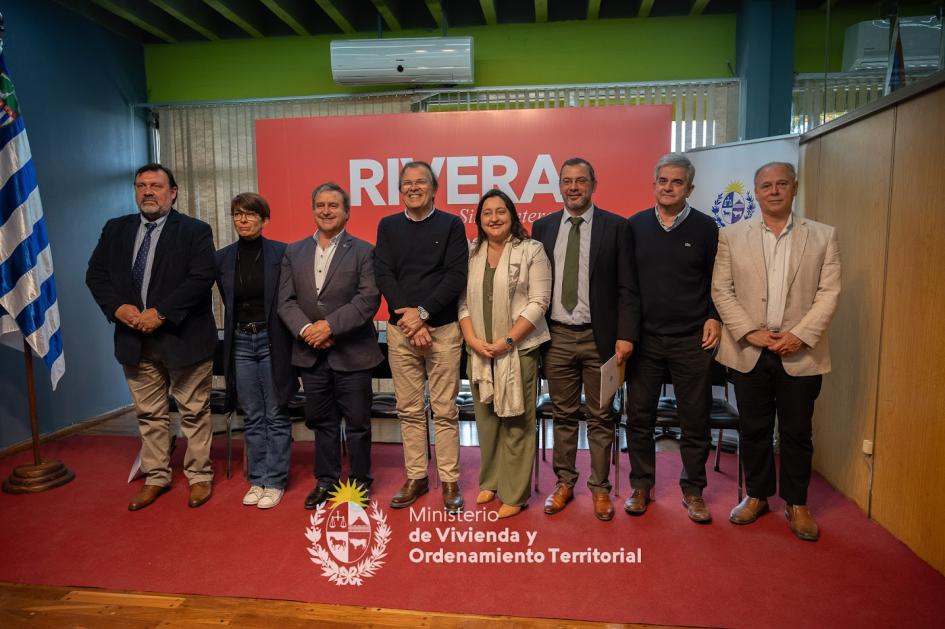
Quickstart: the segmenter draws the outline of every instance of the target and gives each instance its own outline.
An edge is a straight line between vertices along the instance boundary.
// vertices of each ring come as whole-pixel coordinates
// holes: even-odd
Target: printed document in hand
[[[618,365],[616,354],[601,366],[601,380],[600,399],[602,408],[606,406],[624,381],[624,365]]]

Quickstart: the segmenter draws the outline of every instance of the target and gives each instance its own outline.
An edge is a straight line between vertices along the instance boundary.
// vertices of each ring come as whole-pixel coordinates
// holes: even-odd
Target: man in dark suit
[[[313,191],[313,211],[317,229],[315,235],[289,245],[283,258],[279,296],[279,315],[295,338],[292,353],[292,364],[299,368],[306,397],[306,423],[316,431],[315,465],[316,486],[305,499],[304,508],[314,509],[327,499],[330,489],[341,479],[340,428],[344,417],[350,465],[349,480],[357,482],[366,493],[371,487],[371,370],[383,360],[372,319],[380,304],[380,294],[375,284],[372,245],[349,234],[344,229],[350,213],[350,201],[347,192],[335,183],[323,183]]]
[[[552,264],[554,277],[552,299],[548,313],[551,341],[544,357],[544,371],[548,381],[554,412],[554,467],[558,482],[553,493],[545,501],[544,512],[550,515],[561,511],[573,499],[573,488],[578,476],[575,464],[582,386],[586,400],[588,441],[591,455],[591,472],[588,481],[596,517],[604,522],[612,519],[614,511],[609,495],[611,488],[609,480],[610,454],[613,438],[612,400],[600,400],[600,367],[615,354],[622,365],[632,352],[630,311],[632,264],[626,250],[626,220],[593,205],[592,198],[597,182],[593,167],[584,159],[575,157],[564,161],[559,174],[559,184],[565,208],[542,218],[533,225],[533,238],[541,241]]]
[[[291,364],[292,336],[279,317],[277,312],[279,279],[285,243],[265,238],[262,233],[270,217],[270,207],[263,197],[253,192],[244,192],[235,196],[231,202],[231,213],[238,240],[217,252],[218,286],[224,306],[224,328],[223,361],[226,386],[225,412],[235,409],[238,398],[245,417],[244,443],[247,451],[247,470],[250,487],[242,500],[244,505],[267,509],[276,506],[281,500],[288,481],[291,447],[291,422],[287,406],[298,388],[298,378]]]
[[[171,485],[169,395],[175,398],[181,417],[181,430],[188,442],[183,466],[190,485],[189,507],[199,507],[211,497],[213,476],[210,455],[212,432],[209,399],[212,377],[212,358],[217,338],[211,305],[211,288],[216,275],[211,227],[172,209],[178,193],[172,172],[159,164],[147,164],[135,173],[135,192],[139,213],[108,220],[90,260],[85,282],[108,320],[115,323],[115,356],[122,365],[134,403],[142,438],[141,465],[147,476],[144,486],[133,498],[128,507],[132,511],[147,507]]]

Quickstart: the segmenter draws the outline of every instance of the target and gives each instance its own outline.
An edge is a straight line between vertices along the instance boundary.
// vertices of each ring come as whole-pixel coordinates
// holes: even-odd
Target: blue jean
[[[234,356],[237,396],[245,416],[245,439],[250,484],[267,488],[286,489],[290,459],[291,433],[291,422],[286,408],[279,405],[271,368],[268,332],[264,330],[254,334],[246,333],[236,330],[234,336]]]

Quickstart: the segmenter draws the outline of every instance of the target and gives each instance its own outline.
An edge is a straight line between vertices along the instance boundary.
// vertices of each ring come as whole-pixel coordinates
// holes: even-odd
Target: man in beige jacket
[[[731,368],[741,419],[741,447],[746,476],[747,497],[731,511],[730,522],[747,525],[769,510],[767,498],[776,492],[773,445],[773,428],[777,414],[780,440],[780,497],[786,501],[785,515],[793,532],[802,540],[816,541],[820,531],[806,504],[813,450],[811,421],[823,374],[831,369],[826,330],[836,308],[841,283],[839,247],[835,228],[793,215],[792,207],[798,186],[794,166],[774,161],[757,169],[754,182],[761,215],[721,230],[712,283],[712,296],[724,325],[717,361]]]

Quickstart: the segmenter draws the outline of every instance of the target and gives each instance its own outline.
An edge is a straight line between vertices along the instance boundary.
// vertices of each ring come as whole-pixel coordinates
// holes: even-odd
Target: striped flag
[[[890,44],[884,88],[884,94],[887,95],[898,89],[904,87],[906,82],[906,73],[900,27],[900,21],[898,15],[895,15],[890,18],[891,22]]]
[[[52,257],[41,206],[40,196],[24,123],[21,117],[14,89],[0,48],[0,342],[21,350],[24,337],[35,353],[42,358],[49,369],[54,390],[65,370]]]

